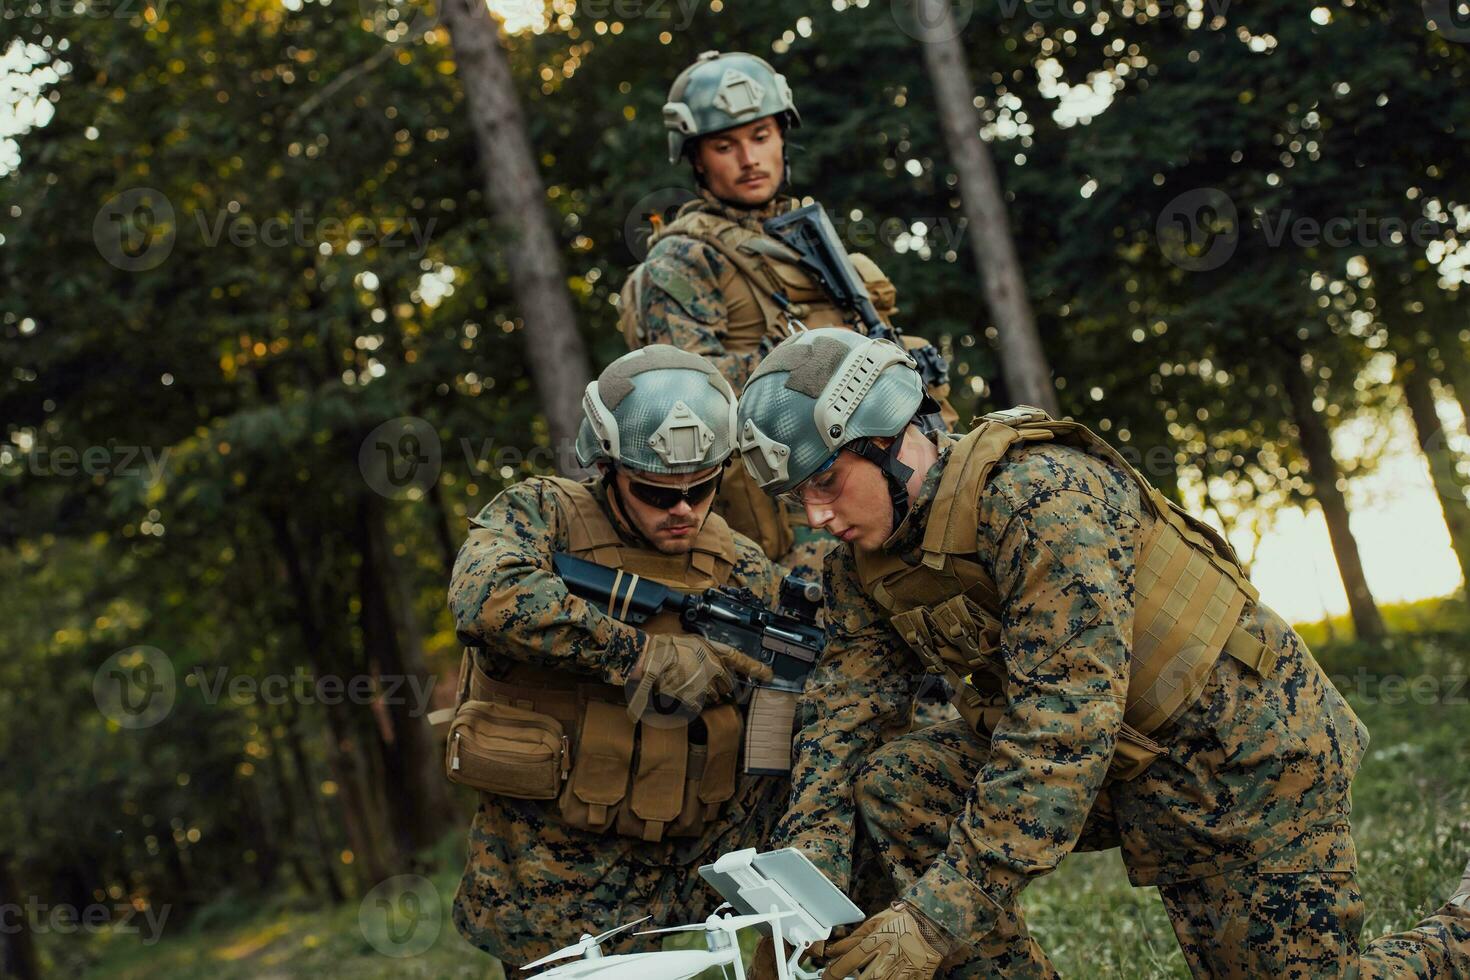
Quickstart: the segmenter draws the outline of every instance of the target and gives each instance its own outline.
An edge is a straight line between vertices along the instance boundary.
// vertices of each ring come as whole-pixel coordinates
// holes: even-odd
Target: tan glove
[[[855,980],[931,980],[943,960],[956,948],[956,944],[919,912],[901,901],[866,920],[847,938],[830,944],[827,951],[830,962],[823,973],[823,980],[842,980],[851,976]]]
[[[674,716],[682,723],[693,719],[708,700],[725,696],[734,691],[735,675],[765,681],[773,676],[770,668],[728,646],[691,634],[658,634],[650,636],[628,682],[628,713],[636,719],[646,719],[651,696],[659,693],[679,703]]]
[[[774,950],[774,941],[770,935],[762,935],[755,949],[750,966],[746,971],[746,980],[778,980],[779,975]],[[822,957],[825,946],[824,941],[818,941],[808,948],[807,955],[814,960],[818,960]]]

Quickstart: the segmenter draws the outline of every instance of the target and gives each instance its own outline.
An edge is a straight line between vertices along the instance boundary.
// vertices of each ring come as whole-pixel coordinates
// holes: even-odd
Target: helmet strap
[[[884,475],[888,483],[895,531],[907,515],[909,507],[908,484],[914,473],[913,469],[900,461],[899,456],[903,441],[904,433],[902,429],[886,449],[880,448],[867,437],[854,440],[844,447],[875,465]]]

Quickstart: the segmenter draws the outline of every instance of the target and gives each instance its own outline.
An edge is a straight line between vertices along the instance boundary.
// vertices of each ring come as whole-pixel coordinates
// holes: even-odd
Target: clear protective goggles
[[[839,468],[835,465],[843,449],[839,449],[830,456],[825,463],[803,482],[789,491],[779,494],[780,499],[796,507],[804,507],[808,505],[820,506],[832,503],[840,496],[844,487],[850,467]]]

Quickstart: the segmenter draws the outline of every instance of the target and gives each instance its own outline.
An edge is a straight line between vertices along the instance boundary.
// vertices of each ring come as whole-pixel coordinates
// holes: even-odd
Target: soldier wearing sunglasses
[[[734,444],[735,393],[703,357],[657,344],[623,356],[586,389],[578,461],[599,474],[585,483],[551,477],[529,479],[506,489],[474,518],[454,570],[448,598],[460,636],[468,646],[453,738],[469,716],[450,776],[481,790],[462,879],[454,904],[454,922],[467,941],[505,961],[508,974],[577,936],[650,914],[658,921],[698,921],[711,912],[712,891],[701,884],[695,869],[728,850],[763,846],[788,793],[786,778],[738,774],[736,763],[746,720],[730,696],[740,677],[769,678],[768,669],[732,649],[683,631],[676,616],[656,617],[637,628],[570,594],[553,570],[552,555],[562,551],[690,592],[714,586],[745,587],[774,607],[782,574],[750,539],[732,531],[710,508]],[[477,766],[486,774],[483,787],[470,776]]]

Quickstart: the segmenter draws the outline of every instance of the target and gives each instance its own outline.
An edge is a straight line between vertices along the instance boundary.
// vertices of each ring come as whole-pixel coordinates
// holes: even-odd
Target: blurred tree
[[[974,260],[998,334],[997,346],[1008,393],[1016,402],[1034,405],[1054,415],[1060,413],[1050,371],[1037,329],[993,161],[979,134],[980,128],[966,56],[959,39],[961,31],[948,0],[902,0],[912,5],[914,23],[931,82],[941,125],[957,173]]]
[[[500,26],[492,17],[484,0],[440,0],[454,46],[458,75],[464,88],[466,108],[477,137],[486,194],[504,230],[506,248],[503,252],[526,330],[527,353],[554,445],[564,450],[574,444],[581,419],[581,396],[591,378],[585,347],[576,326],[562,256],[545,216],[545,191],[527,135],[509,65],[500,41]],[[571,461],[570,453],[558,452],[559,459]]]

